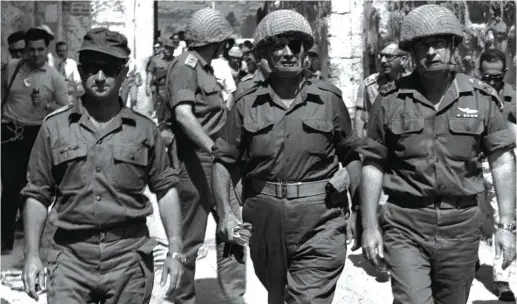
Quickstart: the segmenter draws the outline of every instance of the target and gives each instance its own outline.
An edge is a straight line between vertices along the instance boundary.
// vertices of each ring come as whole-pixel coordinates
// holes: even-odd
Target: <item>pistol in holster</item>
[[[344,214],[347,216],[349,215],[349,205],[348,190],[350,183],[350,178],[346,168],[340,168],[328,182],[325,187],[326,195],[326,203],[329,208],[338,208],[342,209]]]

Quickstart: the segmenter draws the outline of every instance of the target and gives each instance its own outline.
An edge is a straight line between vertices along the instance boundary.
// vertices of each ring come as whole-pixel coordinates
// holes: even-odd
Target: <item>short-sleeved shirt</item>
[[[516,107],[517,103],[516,92],[510,84],[506,83],[505,82],[503,88],[501,91],[499,95],[500,100],[503,102],[503,116],[511,122],[515,124],[516,122]]]
[[[152,57],[148,65],[146,70],[153,75],[153,79],[154,85],[165,85],[166,79],[166,72],[171,61],[169,60],[164,59],[164,55],[163,54],[159,54]]]
[[[51,112],[45,108],[47,103],[56,103],[63,106],[69,104],[68,95],[68,86],[64,78],[57,70],[46,63],[40,68],[33,70],[25,63],[18,72],[13,83],[6,103],[2,115],[2,122],[11,122],[15,121],[22,126],[38,126],[42,124],[43,119]],[[2,91],[6,91],[8,84],[12,77],[18,63],[20,59],[13,59],[8,64],[6,68],[6,78],[2,80]],[[39,89],[40,102],[36,105],[33,104],[31,96],[33,89]]]
[[[169,160],[158,129],[151,120],[125,107],[102,129],[97,129],[81,102],[57,111],[49,116],[42,125],[34,145],[30,158],[27,177],[28,183],[21,193],[25,198],[33,198],[47,206],[51,205],[53,195],[57,195],[56,205],[58,217],[57,226],[69,230],[105,228],[133,221],[142,220],[152,213],[152,206],[144,193],[146,186],[153,192],[169,191],[177,182],[177,177],[169,165]]]
[[[167,79],[167,88],[168,92],[170,108],[173,114],[177,105],[184,104],[192,104],[193,113],[206,134],[214,140],[218,137],[221,129],[226,119],[225,103],[222,94],[222,90],[215,77],[212,67],[200,56],[194,51],[189,50],[173,60]]]
[[[417,72],[381,88],[380,96],[373,106],[368,131],[368,145],[364,153],[366,157],[378,163],[385,168],[383,188],[388,195],[421,197],[430,196],[467,196],[477,194],[485,190],[480,158],[482,154],[488,155],[499,149],[511,149],[516,145],[501,111],[501,103],[494,89],[482,82],[463,74],[457,74],[444,96],[437,110],[433,104],[424,97]]]
[[[216,140],[213,150],[215,161],[223,164],[232,170],[243,161],[244,165],[243,173],[245,177],[274,182],[304,182],[328,179],[338,170],[339,162],[345,164],[352,160],[358,159],[355,149],[360,141],[352,130],[349,114],[342,99],[340,90],[328,82],[320,81],[306,81],[290,107],[286,107],[270,85],[268,80],[255,86],[237,100],[221,133],[221,137]]]

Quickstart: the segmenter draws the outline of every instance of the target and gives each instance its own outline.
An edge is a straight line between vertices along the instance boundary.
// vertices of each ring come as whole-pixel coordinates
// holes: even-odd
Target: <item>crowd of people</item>
[[[246,281],[246,256],[249,252],[255,273],[268,292],[268,303],[331,303],[347,257],[347,245],[354,241],[353,251],[361,247],[366,260],[390,274],[394,303],[466,303],[477,266],[483,216],[481,203],[494,207],[494,291],[501,300],[515,300],[508,283],[508,270],[516,255],[516,172],[515,168],[516,94],[513,86],[503,82],[509,64],[503,51],[488,48],[480,55],[479,79],[458,72],[454,55],[464,36],[459,19],[446,7],[430,4],[413,9],[403,20],[399,41],[389,41],[378,55],[383,71],[366,78],[359,90],[353,124],[339,89],[325,79],[318,67],[320,52],[307,19],[293,10],[273,10],[258,23],[253,39],[237,45],[230,25],[221,12],[206,7],[193,13],[184,32],[156,42],[144,76],[138,73],[125,35],[105,28],[92,28],[84,37],[77,62],[67,57],[66,42],[56,43],[56,57],[49,56],[49,45],[55,35],[44,25],[8,37],[11,60],[2,67],[2,256],[13,249],[16,215],[20,211],[25,240],[23,278],[25,292],[36,300],[45,288],[48,303],[148,303],[155,297],[162,303],[196,303],[196,259],[204,240],[208,218],[212,214],[217,224],[216,239],[218,282],[226,303],[245,303]],[[50,212],[56,213],[56,229],[45,266],[40,257],[40,238]],[[136,111],[139,85],[153,101],[148,114]],[[147,226],[146,217],[159,216],[164,237],[159,237]],[[154,209],[146,191],[156,194],[158,203]],[[158,284],[169,287],[157,297]],[[415,68],[409,72],[404,68],[410,60]]]

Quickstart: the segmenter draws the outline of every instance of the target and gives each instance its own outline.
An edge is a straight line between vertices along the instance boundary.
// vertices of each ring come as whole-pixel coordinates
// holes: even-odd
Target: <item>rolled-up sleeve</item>
[[[156,193],[164,191],[167,191],[175,186],[178,182],[177,172],[171,167],[165,146],[163,142],[159,130],[153,126],[153,137],[154,145],[149,156],[151,168],[150,168],[148,181],[150,192]]]
[[[358,160],[359,158],[357,151],[361,144],[361,140],[353,131],[349,114],[344,102],[341,98],[336,95],[333,98],[333,103],[336,109],[334,112],[334,116],[333,120],[334,126],[336,150],[338,156],[341,163],[345,165],[354,160]]]
[[[214,158],[214,162],[219,162],[228,167],[231,168],[237,164],[240,159],[244,132],[243,129],[243,101],[237,102],[230,112],[224,125],[221,131],[221,135],[215,142],[212,151]]]
[[[40,129],[32,149],[28,165],[27,176],[27,180],[28,182],[21,192],[22,199],[33,198],[47,207],[51,205],[53,197],[55,193],[55,182],[52,173],[52,167],[53,161],[50,143],[50,134],[45,122]]]
[[[190,67],[183,65],[171,70],[167,76],[167,87],[170,98],[169,99],[171,109],[173,109],[178,105],[184,103],[189,103],[193,104],[195,101],[195,93],[197,89],[197,84],[196,75],[194,69]]]
[[[515,148],[515,140],[512,135],[511,131],[508,129],[508,125],[505,118],[502,113],[498,105],[500,101],[494,102],[492,99],[489,103],[489,113],[488,118],[486,122],[486,130],[485,135],[483,139],[483,148],[485,155],[489,155],[495,151],[499,149],[507,149],[509,150]],[[499,97],[493,96],[490,98],[496,99]]]
[[[359,152],[364,155],[364,157],[375,161],[383,167],[386,165],[388,153],[386,139],[384,124],[385,118],[385,110],[383,106],[384,99],[383,95],[379,95],[373,105],[369,113],[370,118],[367,131],[367,136]]]

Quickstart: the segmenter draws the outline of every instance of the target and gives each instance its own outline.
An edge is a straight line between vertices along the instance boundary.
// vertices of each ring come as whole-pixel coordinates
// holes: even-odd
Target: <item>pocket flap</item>
[[[251,133],[257,133],[267,128],[271,127],[271,126],[275,123],[266,121],[264,122],[245,122],[243,125],[245,130]]]
[[[481,134],[484,129],[483,120],[479,118],[449,118],[449,125],[450,129],[453,133],[464,134]]]
[[[148,166],[148,148],[143,146],[139,147],[128,146],[124,146],[120,145],[114,147],[114,160],[121,162],[128,163],[140,166]]]
[[[424,119],[422,118],[407,118],[403,120],[397,119],[399,120],[392,120],[389,125],[390,130],[394,133],[392,134],[398,135],[402,134],[422,131],[424,126]]]
[[[322,120],[310,119],[306,119],[302,120],[303,124],[311,129],[318,131],[327,133],[332,131],[334,126],[333,127],[333,123],[326,121]]]
[[[79,143],[71,143],[69,144],[60,146],[52,149],[53,159],[55,167],[56,166],[63,163],[79,158],[83,158],[87,156],[87,148],[85,144]]]
[[[210,95],[219,92],[219,91],[221,88],[219,84],[215,83],[211,84],[209,84],[201,86],[202,89],[205,94]]]

